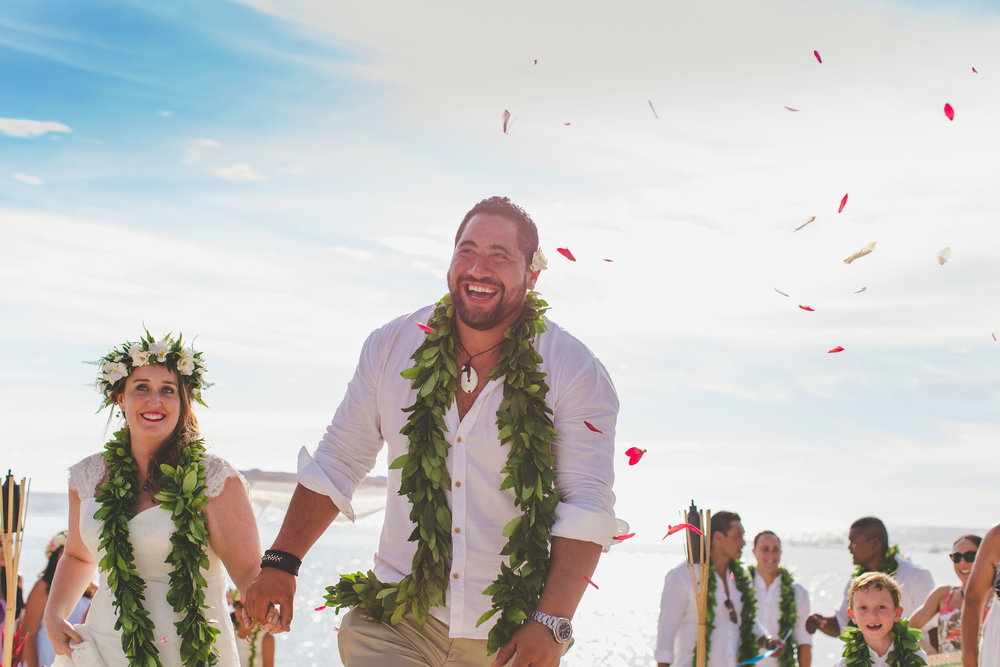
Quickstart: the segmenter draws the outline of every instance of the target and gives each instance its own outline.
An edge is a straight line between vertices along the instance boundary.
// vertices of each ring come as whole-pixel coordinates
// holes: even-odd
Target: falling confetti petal
[[[847,264],[850,264],[857,259],[861,257],[865,256],[869,254],[874,250],[876,246],[876,242],[873,242],[863,248],[842,261]]]
[[[564,122],[564,126],[570,126],[571,124],[570,122],[566,122],[565,124]]]
[[[612,539],[622,541],[629,539],[635,536],[636,533],[632,532],[634,533],[629,533],[627,534],[614,536]]]
[[[338,626],[334,626],[332,631],[339,632],[339,628]]]
[[[689,530],[699,535],[703,536],[703,532],[696,527],[690,524],[686,523],[682,523],[674,526],[668,526],[668,531],[662,540],[675,533],[685,529]]]
[[[995,333],[993,333],[992,336],[994,341],[998,341],[998,339]]]
[[[654,118],[659,119],[659,117],[653,104],[651,100],[647,100],[650,107],[654,115]]]
[[[848,199],[848,194],[845,193],[840,203],[839,210],[838,208],[838,213],[841,213],[843,211]]]
[[[534,64],[536,65],[538,64],[538,60],[536,59],[534,59]]]
[[[972,70],[973,73],[978,73],[978,71],[973,65]]]
[[[595,589],[599,589],[599,586],[595,583],[588,577],[584,574],[584,578],[587,582],[589,584],[595,588]]]
[[[573,255],[568,248],[557,248],[557,251],[569,260],[575,262],[576,258]]]
[[[642,457],[648,450],[640,449],[636,447],[630,447],[625,453],[629,458],[629,465],[636,465]]]
[[[321,606],[314,609],[318,612],[327,609],[327,606],[325,604],[324,606]]]
[[[844,349],[842,346],[837,346],[827,351],[829,352],[827,353],[838,353],[844,351],[845,347]]]
[[[794,229],[793,232],[796,232],[803,228],[812,222],[816,219],[816,216],[812,216],[806,221]]]
[[[164,644],[167,643],[167,637],[165,636],[159,640],[159,642]]]
[[[502,115],[503,125],[502,124],[503,129],[503,133],[507,134],[510,121],[511,115],[509,111],[505,109]]]
[[[954,121],[954,110],[952,106],[947,102],[944,107],[944,112],[946,116],[950,121]]]
[[[800,303],[799,307],[800,309],[811,312],[815,312],[813,308],[807,305],[801,305]]]
[[[867,290],[867,286],[862,286],[862,287],[854,292],[854,293],[859,294],[866,291]]]
[[[779,294],[786,297],[790,297],[790,295],[789,294],[782,291],[775,287],[774,290],[775,291]]]
[[[587,421],[583,421],[587,428],[594,432],[599,433],[603,433],[603,431],[602,431]]]
[[[434,329],[424,324],[420,323],[416,323],[418,327],[419,328],[423,331],[427,333],[431,333],[435,331]]]
[[[822,63],[822,60],[820,55],[817,50],[813,50],[815,51],[813,53],[816,59],[819,63]]]
[[[799,110],[800,109],[793,108],[786,105],[785,104],[784,108],[789,111],[792,112],[798,112]]]
[[[949,261],[951,257],[951,251],[950,247],[946,247],[937,253],[937,258],[939,265],[942,265]]]
[[[606,258],[602,260],[602,261],[610,263],[613,263],[614,261],[615,260]]]

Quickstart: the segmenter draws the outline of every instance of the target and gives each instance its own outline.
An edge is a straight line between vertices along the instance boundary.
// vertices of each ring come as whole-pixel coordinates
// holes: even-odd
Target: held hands
[[[290,630],[293,613],[293,600],[296,587],[295,575],[270,567],[262,569],[249,585],[244,600],[245,611],[250,622],[260,625],[268,633],[275,634]]]
[[[528,621],[512,635],[511,639],[498,651],[496,658],[492,664],[495,667],[503,667],[514,657],[511,667],[556,667],[560,662],[564,646],[555,641],[551,630],[538,622]]]

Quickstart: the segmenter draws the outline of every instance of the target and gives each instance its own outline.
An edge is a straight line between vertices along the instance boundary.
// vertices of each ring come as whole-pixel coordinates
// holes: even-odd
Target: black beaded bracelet
[[[280,550],[269,549],[265,551],[261,561],[261,568],[269,567],[281,570],[297,576],[302,561],[294,555]]]

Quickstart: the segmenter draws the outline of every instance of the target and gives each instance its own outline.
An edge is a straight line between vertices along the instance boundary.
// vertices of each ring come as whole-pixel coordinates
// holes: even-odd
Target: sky
[[[101,447],[108,413],[99,413],[92,361],[123,340],[180,331],[204,352],[213,385],[198,416],[211,448],[241,467],[293,471],[298,448],[315,445],[342,397],[365,336],[385,322],[440,298],[456,226],[472,204],[493,194],[509,195],[536,219],[549,266],[537,283],[554,319],[590,346],[608,367],[620,394],[617,513],[652,544],[688,503],[741,512],[748,526],[841,533],[858,516],[875,513],[892,526],[992,526],[1000,439],[999,189],[1000,13],[992,3],[772,0],[706,3],[661,2],[337,3],[318,0],[177,2],[11,0],[0,17],[0,461],[43,491],[63,490],[67,466]],[[648,452],[632,467],[623,452],[634,445]],[[875,251],[848,264],[843,260],[874,241]]]

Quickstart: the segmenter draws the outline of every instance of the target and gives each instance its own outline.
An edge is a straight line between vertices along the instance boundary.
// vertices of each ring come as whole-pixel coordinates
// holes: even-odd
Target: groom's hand
[[[252,622],[262,626],[265,631],[274,634],[290,630],[293,613],[293,600],[296,587],[295,575],[272,567],[262,569],[249,585],[244,602],[246,612]]]

